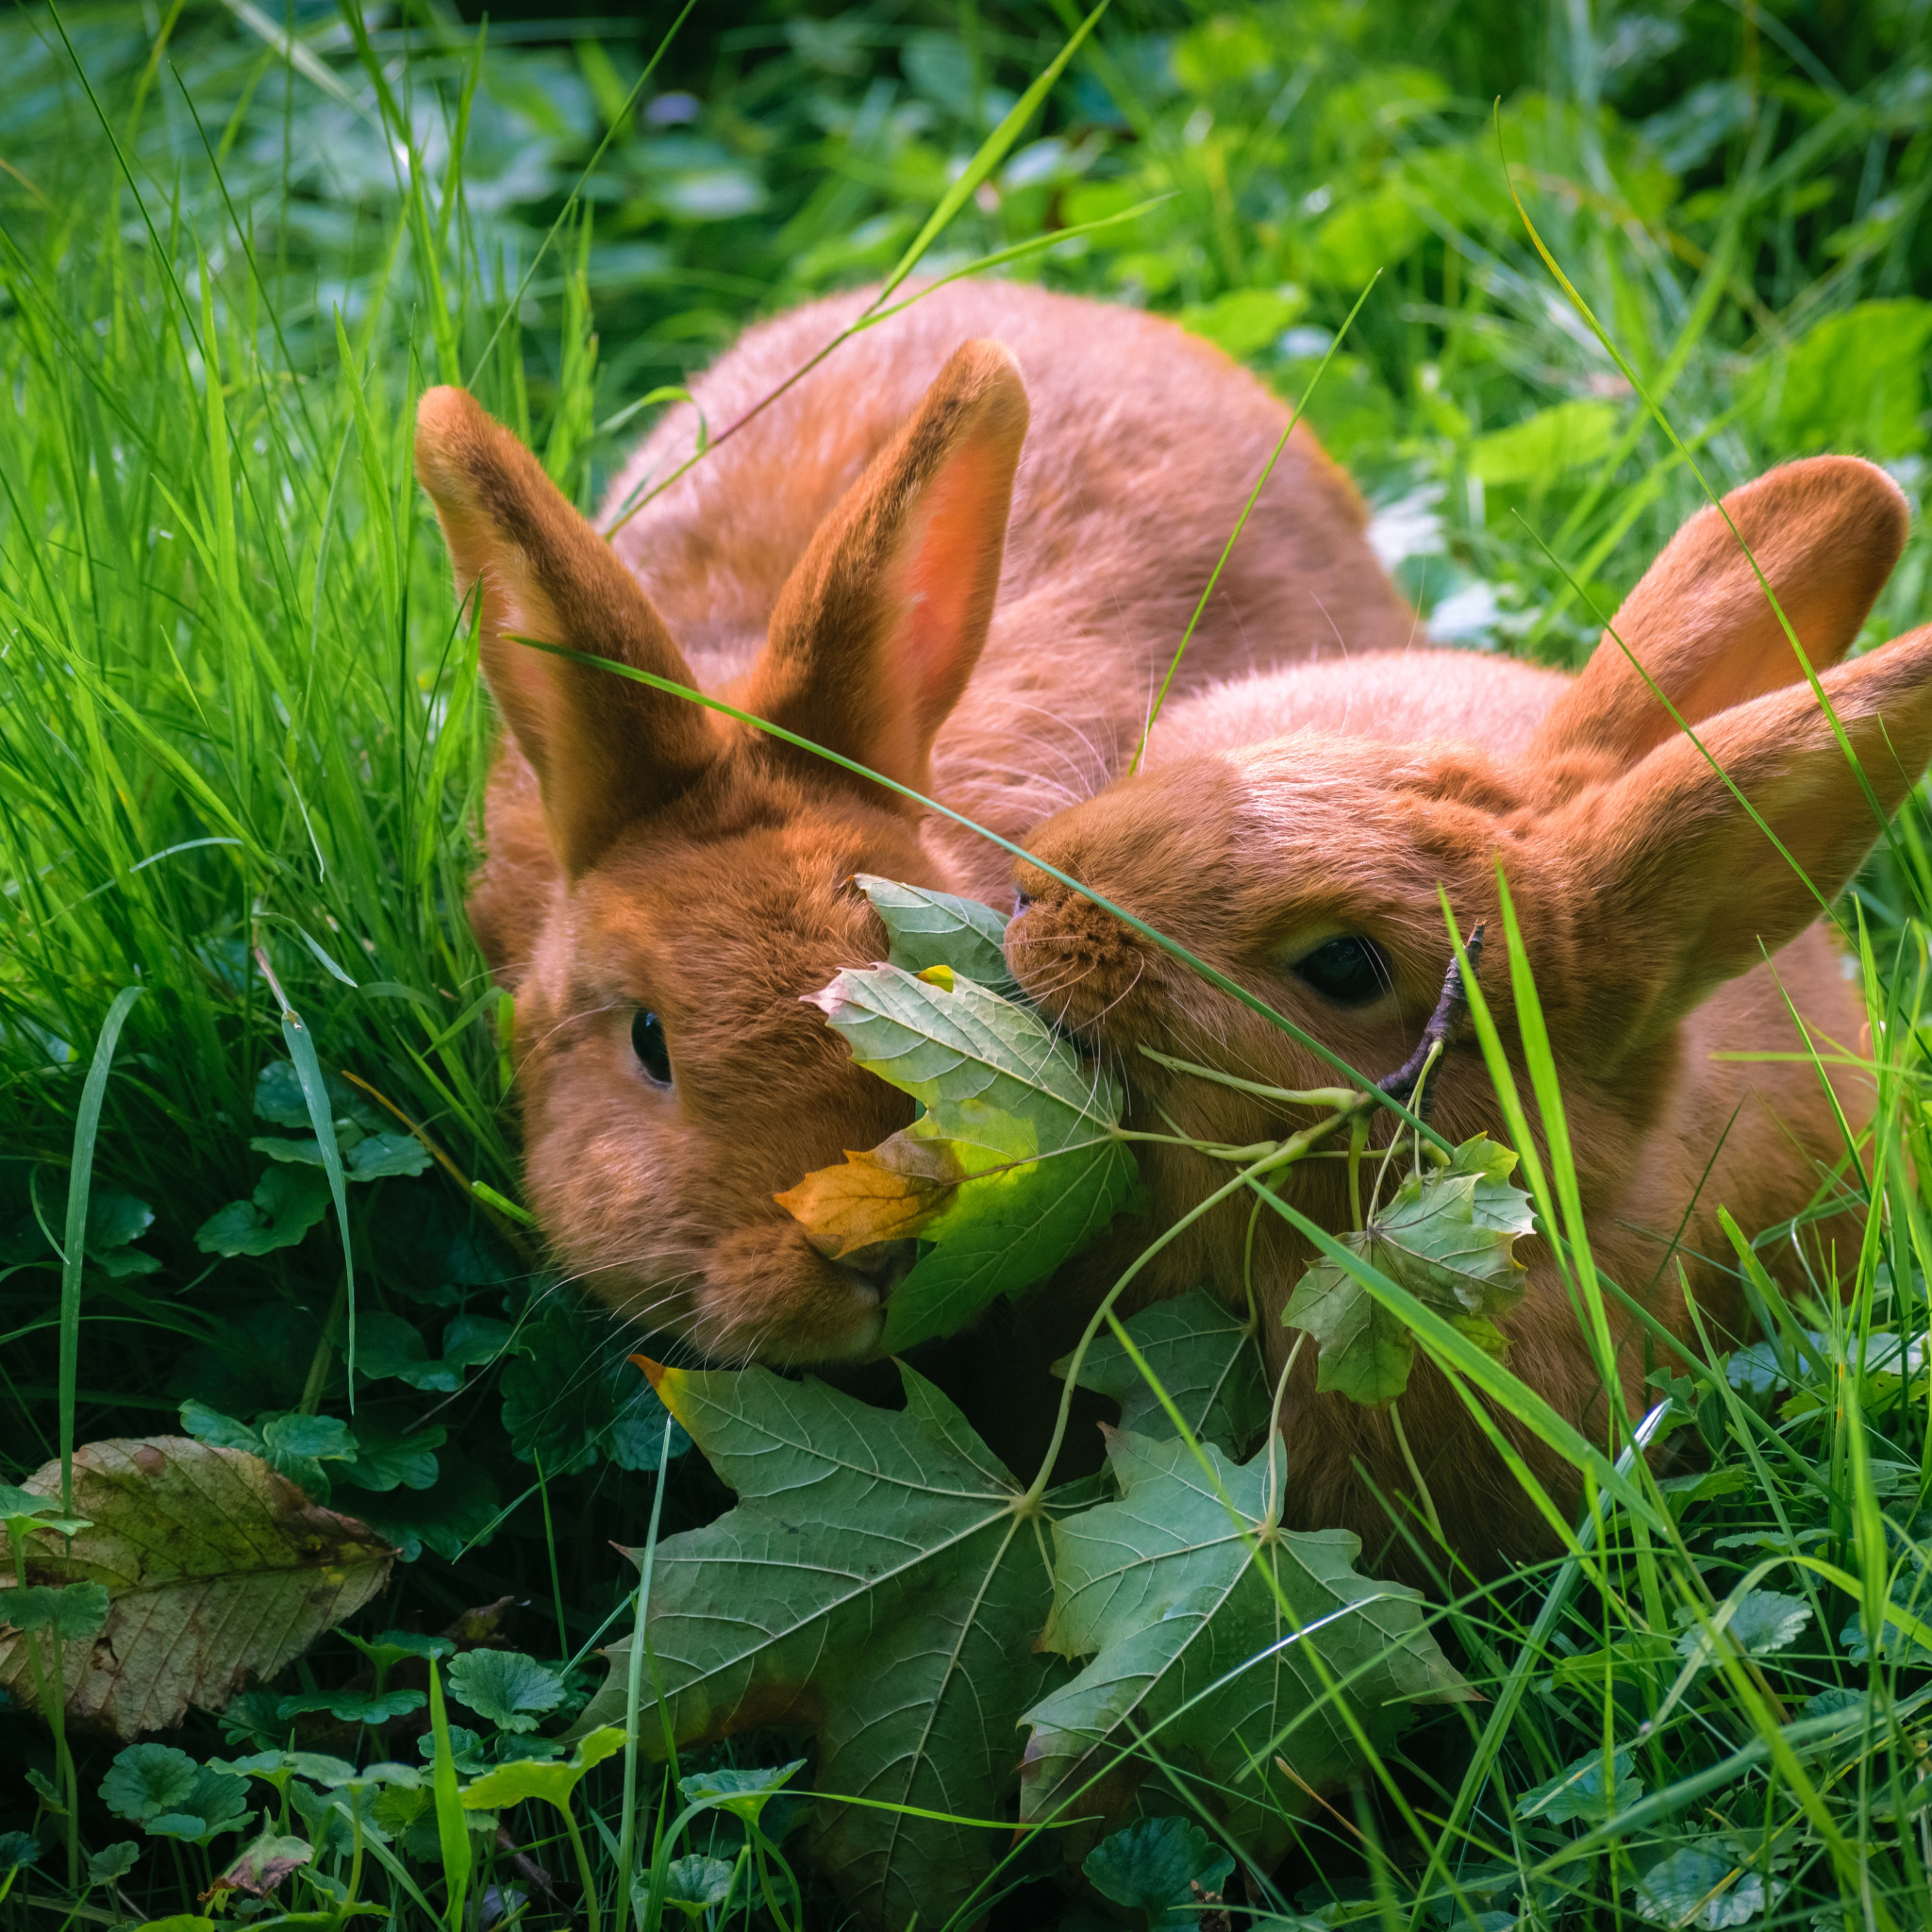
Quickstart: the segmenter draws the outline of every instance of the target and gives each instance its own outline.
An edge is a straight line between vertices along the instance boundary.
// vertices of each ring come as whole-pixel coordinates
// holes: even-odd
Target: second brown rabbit
[[[1040,827],[1030,849],[1219,967],[1371,1078],[1402,1065],[1437,1000],[1451,956],[1438,888],[1464,931],[1486,920],[1493,944],[1482,981],[1531,1106],[1503,959],[1496,870],[1506,874],[1548,1025],[1595,1264],[1680,1337],[1695,1341],[1679,1267],[1715,1340],[1741,1334],[1745,1317],[1719,1206],[1753,1236],[1820,1208],[1828,1216],[1765,1256],[1775,1274],[1827,1293],[1857,1237],[1856,1166],[1832,1100],[1857,1137],[1874,1103],[1860,1058],[1864,1001],[1820,912],[1844,887],[1882,829],[1738,541],[1714,508],[1682,528],[1612,624],[1702,743],[1684,734],[1610,637],[1577,678],[1478,656],[1371,657],[1244,679],[1173,708],[1155,730],[1150,769]],[[1314,1120],[1158,1065],[1141,1046],[1278,1087],[1332,1086],[1335,1074],[1307,1050],[1037,867],[1019,868],[1026,908],[1008,931],[1008,962],[1032,998],[1116,1065],[1136,1093],[1137,1125],[1241,1146]],[[1905,503],[1882,471],[1847,458],[1822,458],[1774,470],[1724,503],[1791,621],[1882,808],[1894,810],[1932,758],[1932,629],[1841,664],[1905,541]],[[1374,1558],[1413,1572],[1426,1543],[1413,1483],[1387,1412],[1318,1391],[1312,1342],[1292,1369],[1283,1417],[1290,1525],[1352,1527]],[[1400,1416],[1450,1545],[1480,1569],[1548,1547],[1551,1529],[1442,1374],[1419,1358]],[[1525,1298],[1502,1320],[1513,1373],[1602,1442],[1607,1403],[1577,1314],[1546,1245],[1529,1239]],[[1233,1200],[1202,1220],[1135,1285],[1143,1302],[1207,1283],[1239,1301],[1253,1201]],[[1278,1374],[1295,1340],[1280,1313],[1315,1253],[1279,1216],[1259,1212],[1253,1263],[1267,1353]],[[1433,1074],[1434,1124],[1451,1142],[1505,1126],[1480,1052],[1466,1039]],[[1158,1226],[1176,1219],[1233,1171],[1182,1147],[1149,1145],[1143,1161]],[[1290,1169],[1284,1196],[1331,1232],[1352,1225],[1342,1162],[1311,1160]],[[1624,1399],[1634,1415],[1656,1400],[1644,1377],[1670,1356],[1612,1299]],[[1515,1420],[1498,1418],[1562,1509],[1576,1503],[1576,1472]],[[1083,1270],[1090,1294],[1147,1238],[1141,1228]],[[1714,758],[1810,879],[1800,878],[1712,768]],[[1804,1055],[1793,1007],[1829,1071],[1831,1092]]]

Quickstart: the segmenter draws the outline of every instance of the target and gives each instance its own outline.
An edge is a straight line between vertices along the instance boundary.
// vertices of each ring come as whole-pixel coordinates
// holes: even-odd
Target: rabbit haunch
[[[561,1262],[614,1306],[723,1359],[827,1360],[864,1355],[877,1334],[887,1275],[826,1262],[773,1196],[906,1123],[910,1104],[858,1069],[800,997],[883,951],[883,929],[849,878],[859,871],[1005,899],[1008,858],[874,784],[670,695],[523,645],[530,637],[702,688],[1015,838],[1125,768],[1156,685],[1288,413],[1217,350],[1154,318],[1008,284],[944,288],[848,342],[755,417],[749,413],[861,311],[864,295],[839,296],[752,329],[644,443],[611,493],[612,513],[691,455],[701,412],[717,446],[605,542],[551,485],[530,454],[459,391],[431,391],[419,412],[418,472],[438,509],[463,596],[479,595],[482,665],[508,726],[487,799],[488,858],[472,890],[472,922],[496,975],[514,990],[528,1196]],[[1258,502],[1183,667],[1193,686],[1268,663],[1405,646],[1415,625],[1366,546],[1360,501],[1309,437],[1298,431]],[[652,1066],[632,1051],[633,1024],[649,1012]]]
[[[1713,1340],[1739,1335],[1745,1317],[1718,1207],[1755,1236],[1820,1206],[1826,1216],[1764,1255],[1788,1282],[1826,1286],[1847,1264],[1859,1223],[1834,1098],[1856,1135],[1870,1123],[1873,1083],[1857,1068],[1866,1014],[1819,912],[1847,883],[1881,829],[1739,540],[1778,596],[1882,807],[1895,809],[1932,757],[1932,629],[1840,663],[1899,554],[1907,526],[1903,498],[1883,473],[1848,458],[1822,458],[1779,469],[1724,499],[1686,525],[1628,599],[1611,626],[1704,747],[1685,734],[1611,636],[1577,677],[1473,656],[1374,657],[1241,679],[1174,707],[1155,730],[1148,771],[1039,827],[1030,849],[1227,973],[1371,1077],[1402,1065],[1438,997],[1451,956],[1438,889],[1463,930],[1486,921],[1492,944],[1484,980],[1525,1097],[1530,1084],[1510,1024],[1495,872],[1506,875],[1549,1027],[1592,1253],[1600,1268],[1693,1345],[1680,1267]],[[1008,929],[1008,959],[1028,993],[1117,1064],[1134,1090],[1135,1124],[1238,1147],[1313,1119],[1160,1066],[1141,1046],[1291,1091],[1333,1083],[1319,1058],[1042,872],[1019,868],[1029,906]],[[1390,1415],[1318,1391],[1312,1344],[1291,1374],[1282,1425],[1297,1522],[1352,1526],[1400,1564],[1418,1502]],[[1441,1373],[1419,1361],[1400,1415],[1452,1544],[1479,1561],[1541,1547],[1548,1526]],[[1161,1254],[1139,1287],[1145,1301],[1208,1282],[1238,1299],[1250,1260],[1275,1371],[1296,1340],[1278,1318],[1313,1252],[1281,1217],[1241,1200],[1215,1211]],[[1528,1241],[1525,1299],[1504,1321],[1514,1373],[1600,1438],[1607,1406],[1581,1325],[1547,1248]],[[1452,1141],[1505,1128],[1480,1054],[1465,1041],[1433,1073],[1434,1124]],[[1144,1150],[1157,1223],[1172,1224],[1227,1173],[1187,1148]],[[1285,1197],[1331,1231],[1352,1225],[1343,1161],[1316,1159],[1288,1171]],[[1611,1301],[1625,1403],[1641,1414],[1657,1342]],[[1311,956],[1340,936],[1368,948],[1379,978],[1330,997]],[[1563,1508],[1574,1501],[1574,1472],[1506,1415],[1499,1420]],[[1714,758],[1809,878],[1795,874],[1708,761]],[[1086,1264],[1095,1292],[1135,1242]],[[1804,1052],[1824,1056],[1831,1092]]]

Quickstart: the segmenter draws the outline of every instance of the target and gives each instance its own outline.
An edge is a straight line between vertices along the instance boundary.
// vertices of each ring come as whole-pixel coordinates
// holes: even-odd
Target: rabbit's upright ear
[[[964,344],[946,363],[906,428],[881,452],[829,516],[779,592],[764,652],[750,676],[747,709],[920,791],[928,790],[928,757],[934,737],[963,691],[986,640],[1000,575],[1014,475],[1028,420],[1027,397],[1012,357],[995,341]]]
[[[1794,685],[1725,710],[1701,732],[1704,751],[1680,733],[1615,780],[1558,808],[1541,828],[1548,840],[1524,881],[1535,906],[1540,982],[1568,1012],[1571,1046],[1604,1063],[1649,1041],[1714,990],[1794,939],[1848,883],[1881,831],[1865,787],[1890,815],[1932,760],[1932,625],[1820,675],[1857,764],[1855,770],[1808,685]]]
[[[479,599],[482,669],[504,716],[537,776],[553,853],[568,876],[581,874],[618,833],[688,785],[715,754],[706,714],[692,704],[624,677],[527,647],[519,637],[560,645],[691,686],[693,678],[666,628],[628,570],[551,482],[529,451],[462,390],[447,387],[427,391],[419,405],[416,447],[417,476],[434,502],[455,568],[458,597]]]
[[[1805,678],[1804,672],[1757,573],[1761,571],[1815,670],[1836,662],[1849,647],[1901,554],[1907,531],[1906,499],[1883,470],[1852,457],[1827,456],[1787,464],[1731,492],[1687,522],[1626,599],[1574,686],[1547,713],[1533,741],[1532,758],[1577,751],[1608,753],[1624,762],[1641,757],[1678,728],[1624,647],[1690,724]]]

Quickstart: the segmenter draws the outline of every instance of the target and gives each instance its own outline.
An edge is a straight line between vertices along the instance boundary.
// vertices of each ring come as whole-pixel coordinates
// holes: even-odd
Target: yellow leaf
[[[833,1260],[884,1241],[905,1239],[918,1234],[944,1209],[957,1192],[957,1178],[929,1171],[932,1163],[915,1164],[904,1158],[908,1150],[897,1136],[876,1151],[846,1153],[845,1164],[814,1171],[794,1187],[774,1198],[804,1225],[814,1248]]]

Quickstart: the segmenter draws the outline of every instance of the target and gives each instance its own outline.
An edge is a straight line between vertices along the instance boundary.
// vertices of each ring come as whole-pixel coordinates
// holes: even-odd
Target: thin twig
[[[1452,959],[1444,979],[1441,997],[1416,1049],[1401,1068],[1377,1082],[1378,1091],[1405,1102],[1420,1081],[1434,1050],[1451,1047],[1468,1018],[1469,1005],[1460,961]],[[1471,968],[1478,970],[1486,927],[1479,922],[1464,943]],[[1424,1120],[1428,1118],[1433,1099],[1425,1089],[1416,1109]]]

